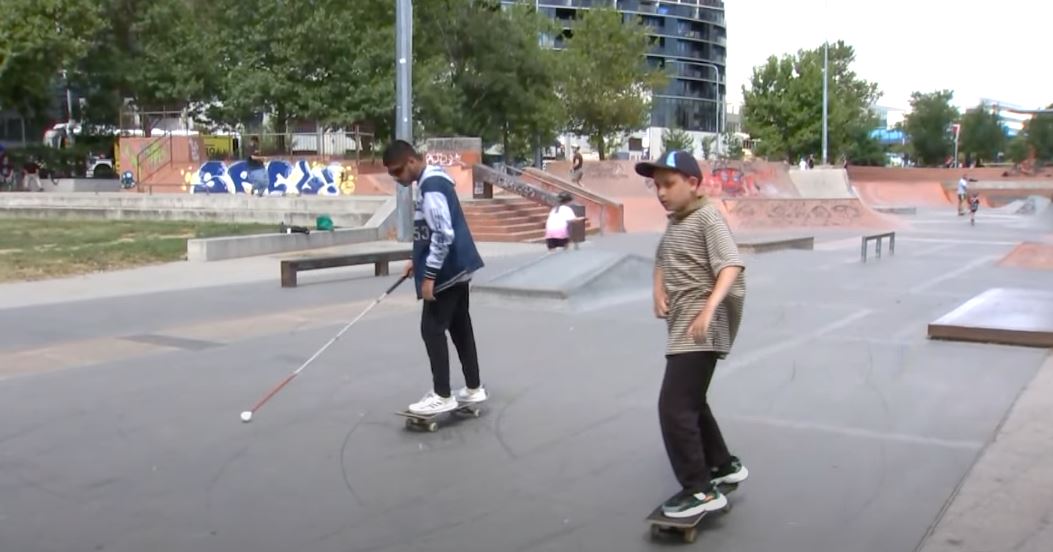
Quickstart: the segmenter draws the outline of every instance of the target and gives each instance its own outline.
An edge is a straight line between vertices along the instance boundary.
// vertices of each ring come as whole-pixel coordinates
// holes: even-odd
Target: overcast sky
[[[877,83],[883,94],[878,104],[889,107],[908,108],[911,91],[955,90],[954,102],[961,107],[972,107],[983,97],[1032,108],[1045,107],[1053,101],[1053,2],[1042,0],[1000,0],[996,2],[972,2],[949,0],[724,0],[728,30],[728,102],[741,102],[741,87],[748,82],[754,66],[763,64],[769,55],[778,55],[821,45],[824,38],[845,40],[856,52],[855,72],[865,79]]]

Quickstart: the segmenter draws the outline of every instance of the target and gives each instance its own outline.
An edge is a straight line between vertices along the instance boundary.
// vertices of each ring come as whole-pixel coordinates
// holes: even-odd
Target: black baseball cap
[[[701,180],[703,178],[700,166],[695,158],[688,152],[677,150],[673,150],[664,153],[658,160],[654,161],[640,162],[635,165],[635,170],[638,174],[647,178],[652,178],[656,169],[668,169],[676,171],[686,175],[695,177]]]

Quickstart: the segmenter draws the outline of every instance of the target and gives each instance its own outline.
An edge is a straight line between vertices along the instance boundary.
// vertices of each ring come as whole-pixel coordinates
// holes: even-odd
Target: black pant
[[[706,394],[714,372],[717,360],[716,354],[711,352],[693,352],[667,356],[667,364],[659,398],[659,417],[663,438],[673,471],[684,489],[694,493],[707,489],[711,480],[710,468],[726,465],[732,459],[706,399]]]
[[[451,396],[449,368],[449,352],[446,333],[448,331],[458,353],[467,387],[477,389],[480,385],[479,367],[475,341],[469,310],[469,283],[461,283],[452,286],[437,294],[435,301],[424,301],[421,322],[421,333],[429,357],[433,379],[433,390],[440,396],[447,397]]]

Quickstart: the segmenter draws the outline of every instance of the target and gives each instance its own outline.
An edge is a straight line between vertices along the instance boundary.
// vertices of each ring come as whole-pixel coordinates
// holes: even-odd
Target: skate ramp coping
[[[551,253],[485,281],[474,284],[472,289],[473,299],[488,305],[547,310],[568,311],[593,310],[651,296],[654,261],[639,255],[595,249],[581,249],[562,252]]]
[[[1053,347],[1053,292],[1043,290],[1016,288],[992,288],[974,297],[930,324],[928,328],[928,338],[933,339],[1038,347]]]
[[[843,169],[810,169],[806,170],[790,169],[789,176],[800,197],[810,199],[834,199],[855,198],[856,196],[849,182],[847,171]]]

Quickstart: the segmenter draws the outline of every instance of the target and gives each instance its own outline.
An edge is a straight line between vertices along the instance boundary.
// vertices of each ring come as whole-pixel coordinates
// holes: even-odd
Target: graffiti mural
[[[302,160],[297,161],[273,160],[265,164],[267,187],[263,194],[268,195],[353,195],[355,188],[355,176],[353,168],[335,162],[327,164]],[[207,161],[198,168],[182,171],[187,191],[192,194],[227,194],[252,193],[253,184],[250,180],[246,161],[238,161],[229,165],[221,161]]]
[[[445,167],[459,166],[463,165],[462,157],[460,152],[435,151],[435,152],[426,152],[426,163],[429,165],[435,165]]]

